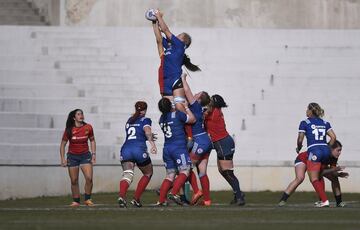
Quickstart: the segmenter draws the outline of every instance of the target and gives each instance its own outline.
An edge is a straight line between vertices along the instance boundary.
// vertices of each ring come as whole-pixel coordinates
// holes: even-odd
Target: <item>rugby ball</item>
[[[155,15],[155,13],[158,11],[154,9],[148,9],[145,14],[145,18],[148,20],[152,21],[156,21],[157,19]]]

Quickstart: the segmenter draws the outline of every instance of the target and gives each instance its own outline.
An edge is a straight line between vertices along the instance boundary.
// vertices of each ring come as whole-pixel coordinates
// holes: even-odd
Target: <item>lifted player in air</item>
[[[184,66],[191,71],[200,71],[199,67],[191,63],[190,58],[185,54],[185,50],[190,46],[192,40],[189,34],[185,33],[184,32],[176,36],[172,33],[163,18],[163,13],[156,9],[155,14],[157,20],[153,21],[153,28],[156,39],[157,47],[161,62],[158,74],[158,79],[161,95],[170,99],[175,105],[177,109],[184,112],[182,104],[185,100],[184,90],[181,78],[183,64]],[[166,37],[162,37],[162,32]]]

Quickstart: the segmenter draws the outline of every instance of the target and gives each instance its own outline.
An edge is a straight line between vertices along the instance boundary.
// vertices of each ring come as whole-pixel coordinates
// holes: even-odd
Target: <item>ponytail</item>
[[[197,71],[201,71],[201,70],[198,66],[193,64],[192,62],[191,64],[191,61],[188,55],[184,54],[183,63],[187,69],[193,72]]]
[[[135,104],[135,112],[129,120],[129,122],[130,124],[135,122],[140,116],[140,112],[146,110],[147,108],[147,103],[144,101],[137,101]]]

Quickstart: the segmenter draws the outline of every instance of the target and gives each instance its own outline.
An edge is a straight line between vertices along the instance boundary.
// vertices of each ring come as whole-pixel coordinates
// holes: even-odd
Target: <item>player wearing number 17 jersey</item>
[[[146,140],[151,144],[151,153],[155,154],[157,151],[155,144],[152,137],[151,124],[152,123],[150,119],[146,117],[147,105],[145,101],[138,101],[135,105],[135,112],[133,116],[128,119],[125,127],[126,135],[126,139],[120,151],[120,158],[123,171],[123,176],[119,184],[120,189],[118,201],[120,207],[126,207],[126,193],[128,188],[133,180],[135,163],[139,168],[143,174],[143,175],[138,184],[134,195],[134,199],[130,203],[136,207],[141,207],[140,198],[150,180],[153,173],[153,168],[150,157],[147,151]]]
[[[164,205],[166,200],[166,195],[173,183],[173,187],[168,197],[171,200],[179,204],[182,204],[180,197],[176,195],[179,191],[186,181],[189,174],[191,162],[189,154],[186,147],[186,140],[184,128],[184,124],[191,124],[196,121],[195,117],[188,107],[185,106],[185,113],[178,111],[172,109],[172,104],[169,99],[164,97],[157,103],[162,114],[159,120],[160,126],[164,134],[165,141],[163,151],[163,160],[165,164],[166,172],[166,176],[160,188],[160,195],[158,205]],[[174,181],[174,179],[177,171],[178,175]]]
[[[324,110],[316,103],[310,103],[307,108],[306,113],[308,118],[302,121],[299,126],[299,132],[297,140],[297,153],[301,150],[304,137],[306,136],[307,142],[308,153],[307,168],[310,180],[315,190],[319,196],[322,202],[320,207],[325,207],[329,206],[329,202],[325,193],[324,189],[319,180],[321,171],[321,164],[327,162],[331,155],[330,150],[327,144],[326,139],[327,134],[330,138],[329,142],[330,146],[334,144],[336,140],[336,136],[334,132],[331,127],[330,123],[323,120],[322,118],[324,115]]]

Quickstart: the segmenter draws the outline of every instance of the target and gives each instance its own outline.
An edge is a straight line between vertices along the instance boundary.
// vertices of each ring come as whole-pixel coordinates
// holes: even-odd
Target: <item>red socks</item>
[[[127,190],[128,190],[129,186],[129,184],[127,180],[121,180],[119,184],[120,191],[119,192],[119,197],[125,198]]]
[[[312,184],[315,190],[323,203],[324,202],[327,200],[328,200],[324,189],[322,183],[318,180],[316,180],[312,182]]]
[[[145,189],[147,186],[151,178],[151,177],[143,175],[139,182],[138,183],[134,196],[134,199],[138,201],[139,201],[142,194],[145,190]]]
[[[171,193],[175,195],[179,192],[180,188],[183,186],[187,179],[187,175],[183,173],[180,173],[176,178],[174,182],[174,183]]]
[[[210,200],[210,188],[209,179],[207,175],[203,175],[205,176],[200,177],[200,181],[202,188],[204,200],[206,201]]]
[[[190,174],[188,179],[190,183],[194,193],[197,193],[199,190],[199,188],[197,183],[197,179],[195,174],[192,169],[190,172]]]
[[[164,179],[164,180],[160,188],[160,192],[159,201],[160,203],[164,203],[166,200],[166,196],[172,184],[172,181],[168,180],[169,179]]]

